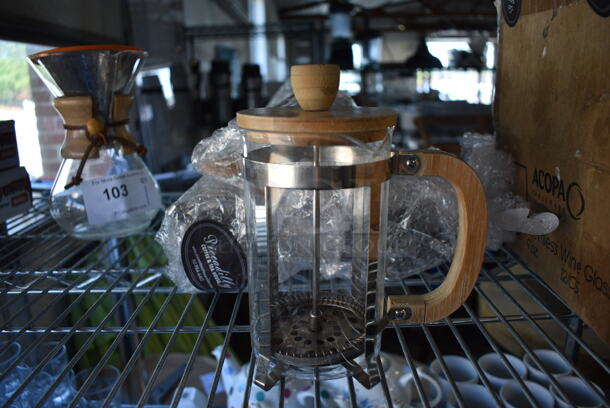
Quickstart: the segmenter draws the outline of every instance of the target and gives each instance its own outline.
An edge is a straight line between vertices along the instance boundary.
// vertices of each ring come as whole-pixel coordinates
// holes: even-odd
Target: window
[[[495,43],[491,41],[486,41],[484,53],[486,69],[479,71],[472,69],[458,69],[450,68],[453,51],[462,51],[471,52],[468,39],[453,38],[451,39],[436,39],[427,41],[428,48],[431,54],[438,58],[446,69],[440,70],[434,70],[429,73],[418,73],[418,92],[426,92],[433,89],[439,92],[439,99],[447,101],[461,100],[473,103],[492,104],[494,84]]]
[[[26,59],[28,55],[50,48],[45,46],[0,40],[0,120],[14,120],[16,131],[20,162],[32,177],[53,180],[60,163],[59,148],[63,140],[63,122],[52,106],[52,98],[49,92],[28,65]]]

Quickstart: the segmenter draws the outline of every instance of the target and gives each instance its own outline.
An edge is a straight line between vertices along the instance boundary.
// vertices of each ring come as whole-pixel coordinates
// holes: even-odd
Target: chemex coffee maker
[[[339,67],[335,65],[304,65],[291,68],[291,82],[299,107],[256,108],[237,112],[237,123],[243,131],[245,146],[243,164],[246,192],[250,317],[252,345],[256,355],[255,383],[268,391],[282,376],[306,379],[332,379],[350,374],[368,389],[379,382],[379,357],[381,332],[390,322],[419,323],[439,320],[459,308],[470,294],[479,272],[486,242],[487,214],[484,192],[476,173],[460,159],[440,151],[391,152],[391,137],[397,113],[383,108],[330,108],[336,96],[339,82]],[[441,176],[453,184],[459,205],[459,226],[453,261],[445,279],[439,287],[426,294],[386,296],[384,290],[387,238],[387,211],[391,177]],[[281,251],[287,242],[293,242],[291,253]],[[331,268],[342,273],[327,273]]]
[[[141,68],[147,52],[137,47],[117,45],[93,45],[51,49],[29,56],[27,60],[54,97],[54,106],[64,120],[65,138],[61,150],[62,162],[51,191],[50,213],[62,228],[75,237],[86,239],[99,239],[125,236],[146,229],[161,205],[159,187],[141,157],[145,152],[143,146],[138,145],[128,126],[128,116],[133,100],[131,93],[135,77]],[[90,180],[95,180],[95,186],[91,186]]]

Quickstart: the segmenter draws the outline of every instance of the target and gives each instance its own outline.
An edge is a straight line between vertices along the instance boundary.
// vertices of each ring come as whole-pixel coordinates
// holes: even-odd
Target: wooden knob
[[[320,65],[296,65],[291,67],[291,84],[297,101],[302,109],[306,111],[324,111],[329,109],[333,103],[336,97],[338,89],[340,76],[340,69],[338,65],[330,64],[324,64]]]
[[[99,120],[95,118],[91,118],[87,120],[86,125],[87,131],[89,135],[97,135],[103,132],[104,128],[104,124]]]

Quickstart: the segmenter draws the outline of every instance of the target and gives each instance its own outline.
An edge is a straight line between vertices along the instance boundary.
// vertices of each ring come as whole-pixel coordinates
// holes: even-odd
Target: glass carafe
[[[50,211],[51,215],[62,228],[76,237],[84,239],[102,239],[110,237],[123,237],[140,231],[146,228],[158,211],[158,207],[133,214],[127,218],[115,221],[92,224],[89,222],[82,189],[78,186],[74,186],[67,189],[65,187],[76,174],[81,161],[81,159],[63,159],[51,190]],[[114,144],[99,149],[99,157],[88,160],[82,178],[86,180],[135,172],[148,178],[151,186],[158,191],[158,186],[141,157],[135,153],[125,154],[121,146]],[[114,200],[112,186],[106,195],[103,189],[99,199],[109,201]],[[121,183],[116,183],[120,194],[122,194]]]
[[[62,228],[75,237],[86,239],[100,239],[125,236],[145,229],[161,206],[159,187],[141,157],[145,149],[137,144],[128,127],[128,114],[133,101],[131,93],[135,76],[139,70],[146,55],[142,49],[125,46],[81,46],[55,49],[32,55],[27,59],[55,98],[54,105],[64,120],[66,135],[61,150],[62,162],[51,191],[50,213]]]
[[[249,240],[248,257],[251,337],[257,360],[255,380],[259,386],[269,390],[281,376],[328,379],[351,374],[367,388],[379,382],[380,331],[392,320],[400,322],[421,322],[437,320],[453,312],[464,302],[472,289],[482,261],[486,230],[486,208],[482,187],[474,171],[459,159],[441,152],[391,152],[391,135],[396,116],[392,110],[377,108],[355,108],[348,110],[328,110],[337,92],[339,70],[336,65],[293,66],[291,73],[293,90],[301,108],[269,108],[240,111],[237,117],[238,124],[244,131],[244,174],[246,189],[246,215]],[[385,296],[384,287],[389,179],[395,174],[446,177],[456,188],[460,217],[455,255],[446,280],[436,290],[423,295]]]

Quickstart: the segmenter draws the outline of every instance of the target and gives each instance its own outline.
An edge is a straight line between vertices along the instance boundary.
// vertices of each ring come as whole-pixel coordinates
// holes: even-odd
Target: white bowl
[[[442,403],[443,395],[442,387],[436,378],[424,368],[417,368],[417,373],[425,395],[431,408],[439,407]],[[421,399],[416,385],[414,376],[412,372],[409,372],[400,378],[399,382],[405,393],[408,406],[412,408],[417,408],[425,406],[424,403]]]
[[[531,408],[531,404],[527,398],[525,391],[521,387],[520,383],[515,380],[510,380],[501,387],[500,395],[507,408]],[[555,404],[555,400],[549,391],[539,384],[529,381],[524,381],[524,383],[536,401],[536,408],[554,408]]]
[[[481,385],[469,383],[458,383],[457,386],[466,407],[487,408],[496,408],[497,404],[489,390]],[[459,405],[455,396],[452,392],[448,404],[448,408],[458,407]]]
[[[552,350],[542,349],[533,350],[533,352],[540,361],[548,373],[557,378],[563,376],[568,375],[572,372],[572,368],[562,355]],[[550,380],[547,375],[536,363],[528,353],[523,357],[523,361],[528,368],[529,378],[547,387],[550,385]]]
[[[507,382],[514,379],[509,369],[498,353],[489,353],[482,356],[477,360],[480,367],[484,372],[487,378],[494,389],[499,390]],[[513,368],[520,378],[526,378],[527,373],[527,369],[524,363],[520,359],[513,355],[504,352],[504,356],[508,362]]]
[[[478,382],[478,375],[471,361],[459,355],[444,355],[443,359],[450,375],[456,383],[474,383]],[[443,395],[442,404],[446,403],[452,392],[450,384],[444,373],[439,359],[435,359],[430,365],[430,370],[438,379],[441,385]]]
[[[602,407],[604,403],[603,399],[593,391],[587,383],[580,378],[572,376],[565,376],[556,379],[565,394],[573,405],[579,408],[593,408]],[[550,385],[549,389],[556,401],[558,408],[570,408],[571,406],[560,394],[554,385]],[[593,384],[602,395],[604,394],[600,387],[594,384]]]
[[[458,355],[446,355],[442,357],[451,377],[452,377],[455,382],[472,383],[478,382],[478,375],[472,362],[466,358]],[[441,363],[439,359],[435,359],[430,365],[431,372],[441,378],[441,379],[448,380],[443,371]]]

